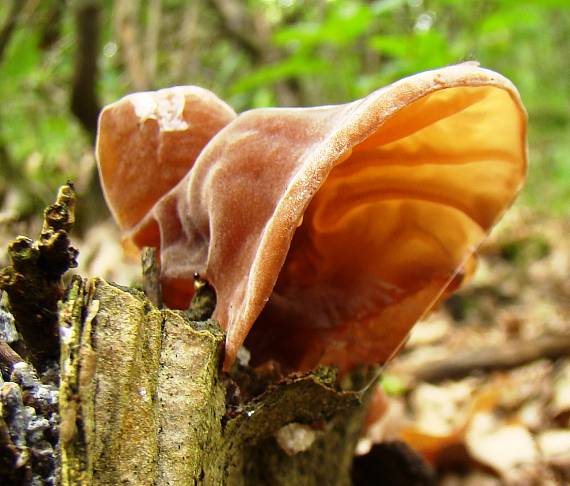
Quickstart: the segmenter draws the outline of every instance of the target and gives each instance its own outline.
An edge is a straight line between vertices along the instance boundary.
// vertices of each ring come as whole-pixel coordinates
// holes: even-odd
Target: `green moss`
[[[337,386],[335,369],[322,367],[311,373],[292,375],[263,387],[254,397],[227,404],[232,389],[240,388],[231,377],[220,372],[223,355],[224,334],[215,321],[190,321],[186,312],[157,309],[138,293],[132,293],[98,279],[74,282],[62,307],[61,324],[69,338],[63,345],[61,409],[63,427],[62,450],[64,484],[127,484],[276,485],[349,484],[350,467],[369,392],[343,391]],[[292,423],[308,425],[316,431],[316,440],[308,450],[290,456],[278,445],[275,436],[281,428]],[[363,371],[353,382],[360,383],[369,379]]]

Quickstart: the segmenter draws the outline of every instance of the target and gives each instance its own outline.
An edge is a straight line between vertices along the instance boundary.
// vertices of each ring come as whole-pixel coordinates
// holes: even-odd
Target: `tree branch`
[[[514,368],[542,358],[554,360],[561,357],[570,355],[570,336],[562,335],[544,335],[532,340],[525,340],[511,341],[505,344],[478,349],[441,359],[421,364],[416,368],[404,372],[413,376],[415,381],[440,382],[447,379],[456,379],[464,377],[476,371],[490,372],[490,371]]]

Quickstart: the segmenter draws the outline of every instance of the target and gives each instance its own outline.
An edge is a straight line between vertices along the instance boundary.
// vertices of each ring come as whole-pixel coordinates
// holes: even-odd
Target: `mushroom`
[[[208,90],[193,86],[169,88],[157,91],[131,94],[106,107],[100,115],[96,150],[102,187],[114,218],[125,233],[128,244],[130,234],[147,234],[147,238],[154,238],[152,246],[160,246],[158,228],[144,228],[138,225],[159,199],[179,182],[189,171],[202,150],[216,133],[236,117],[235,111]]]
[[[210,282],[218,294],[214,317],[226,331],[225,370],[231,366],[242,343],[250,350],[253,365],[276,359],[286,370],[307,370],[318,364],[336,365],[343,373],[360,364],[385,363],[401,345],[413,324],[442,298],[458,286],[474,252],[522,187],[526,169],[526,114],[515,87],[507,79],[472,62],[412,75],[349,104],[311,108],[266,108],[247,111],[225,125],[202,149],[190,171],[169,191],[159,198],[157,187],[149,198],[140,186],[121,191],[129,182],[119,175],[130,170],[117,168],[117,160],[143,171],[133,140],[144,138],[134,129],[124,139],[109,132],[115,112],[105,109],[100,122],[98,156],[107,198],[127,239],[139,246],[160,246],[164,300],[170,307],[185,308],[192,297],[195,271]],[[107,161],[107,154],[125,150],[127,144],[134,153]],[[152,162],[144,177],[150,181],[154,176],[157,164]],[[121,193],[119,209],[113,194]],[[180,141],[188,152],[189,143]],[[180,155],[182,148],[171,147]]]

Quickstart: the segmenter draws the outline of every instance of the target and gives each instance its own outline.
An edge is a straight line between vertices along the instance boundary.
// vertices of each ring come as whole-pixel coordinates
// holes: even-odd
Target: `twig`
[[[153,305],[160,308],[162,305],[162,298],[160,282],[160,262],[156,248],[148,247],[144,247],[141,256],[143,279],[143,288],[146,295]]]
[[[22,357],[15,351],[4,341],[0,341],[0,363],[10,368],[11,368],[17,363],[23,361]]]
[[[564,335],[544,335],[532,340],[524,340],[511,341],[505,344],[493,346],[469,351],[439,360],[424,363],[417,369],[408,371],[416,381],[439,382],[448,379],[456,379],[464,377],[476,371],[488,372],[496,370],[511,369],[542,358],[553,360],[561,357],[570,355],[570,336]]]

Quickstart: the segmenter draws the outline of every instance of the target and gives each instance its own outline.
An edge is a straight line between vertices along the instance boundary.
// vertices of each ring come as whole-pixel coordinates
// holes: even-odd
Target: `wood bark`
[[[338,390],[333,370],[323,368],[306,375],[290,376],[270,385],[246,402],[235,392],[241,389],[238,376],[225,376],[220,373],[224,335],[214,321],[191,322],[182,312],[156,309],[140,292],[123,289],[99,279],[76,278],[61,309],[60,320],[62,343],[60,405],[61,423],[62,485],[153,484],[256,485],[349,484],[352,458],[361,427],[364,410],[362,395],[358,392]],[[276,439],[291,434],[291,448]]]
[[[64,292],[62,273],[74,266],[77,253],[71,246],[68,234],[74,221],[75,194],[71,185],[61,187],[56,202],[45,210],[44,225],[37,242],[20,236],[8,248],[12,264],[0,271],[0,286],[9,296],[9,309],[2,309],[1,327],[16,325],[18,332],[2,333],[24,337],[25,345],[19,352],[17,337],[0,342],[0,484],[101,485],[329,485],[370,484],[370,473],[374,484],[411,484],[409,479],[394,481],[382,473],[385,463],[374,460],[355,463],[353,457],[378,368],[361,369],[338,380],[334,368],[320,367],[307,374],[281,375],[276,364],[250,369],[245,351],[229,374],[222,371],[225,335],[216,322],[208,319],[215,305],[215,292],[197,275],[195,296],[188,311],[161,310],[141,291],[110,283],[98,278],[73,277]],[[156,304],[160,302],[157,252],[148,250],[143,261],[145,287]],[[408,473],[419,469],[406,466],[411,459],[421,465],[421,461],[408,451],[395,469],[400,477],[412,478]],[[390,466],[401,447],[390,446],[375,452]],[[430,478],[420,483],[414,475],[413,484],[434,484]]]

